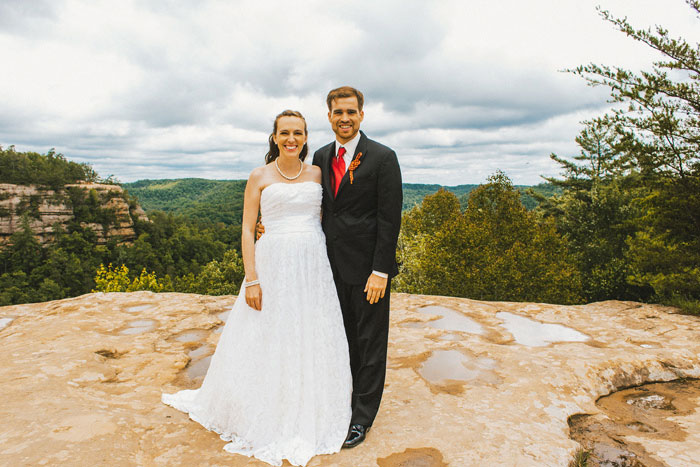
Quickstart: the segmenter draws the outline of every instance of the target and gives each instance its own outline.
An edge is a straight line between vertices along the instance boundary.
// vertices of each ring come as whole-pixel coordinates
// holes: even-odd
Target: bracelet
[[[257,285],[259,284],[259,280],[255,279],[257,280],[255,280],[248,282],[244,282],[244,287],[246,288],[250,286]]]

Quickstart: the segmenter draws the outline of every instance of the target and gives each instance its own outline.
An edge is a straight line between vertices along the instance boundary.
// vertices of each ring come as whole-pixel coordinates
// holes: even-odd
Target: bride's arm
[[[258,279],[255,267],[255,228],[259,210],[260,202],[262,174],[261,173],[261,167],[253,170],[247,182],[244,197],[243,218],[242,220],[241,247],[245,273],[245,282],[257,281]],[[261,310],[262,302],[262,292],[259,283],[245,287],[245,298],[248,305],[257,310]]]
[[[322,173],[320,167],[319,167],[315,165],[311,165],[308,170],[312,171],[311,172],[311,181],[318,183],[320,186],[322,183]],[[322,222],[323,216],[323,210],[321,207],[320,214],[320,218]]]

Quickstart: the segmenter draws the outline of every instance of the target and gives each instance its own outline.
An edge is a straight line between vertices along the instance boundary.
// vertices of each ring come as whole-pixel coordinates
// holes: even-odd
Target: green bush
[[[400,274],[394,281],[396,291],[425,294],[457,296],[483,300],[535,301],[555,303],[580,303],[581,280],[568,252],[565,240],[557,234],[553,222],[540,219],[522,205],[519,192],[505,175],[499,173],[489,178],[489,182],[471,192],[465,212],[461,213],[459,200],[452,193],[442,190],[434,195],[426,197],[422,204],[405,214],[399,241]]]
[[[95,279],[95,288],[92,292],[130,292],[146,290],[154,292],[172,291],[172,285],[169,277],[159,280],[155,272],[147,272],[144,268],[139,275],[132,280],[129,277],[129,270],[124,264],[114,269],[110,263],[106,269],[102,263],[96,272]]]

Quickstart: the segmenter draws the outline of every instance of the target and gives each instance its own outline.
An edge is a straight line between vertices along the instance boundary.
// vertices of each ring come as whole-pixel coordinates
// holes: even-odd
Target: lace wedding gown
[[[352,384],[347,344],[339,305],[320,224],[321,186],[313,182],[291,183],[274,183],[263,190],[260,203],[265,234],[257,241],[255,248],[256,269],[262,290],[262,311],[256,311],[246,305],[243,288],[230,313],[202,386],[198,389],[162,395],[162,402],[189,414],[191,419],[220,434],[222,439],[230,442],[223,447],[226,451],[252,456],[273,465],[281,465],[284,458],[294,465],[305,465],[314,455],[337,453],[346,437],[350,420]]]

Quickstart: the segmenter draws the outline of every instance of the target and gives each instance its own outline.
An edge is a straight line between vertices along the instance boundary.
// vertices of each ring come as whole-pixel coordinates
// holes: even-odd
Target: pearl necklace
[[[294,176],[288,176],[283,173],[278,164],[278,158],[276,158],[274,162],[277,170],[279,174],[283,177],[288,180],[294,180],[298,178],[301,174],[303,170],[304,166],[303,162],[299,159],[300,165],[300,169],[298,173]]]

